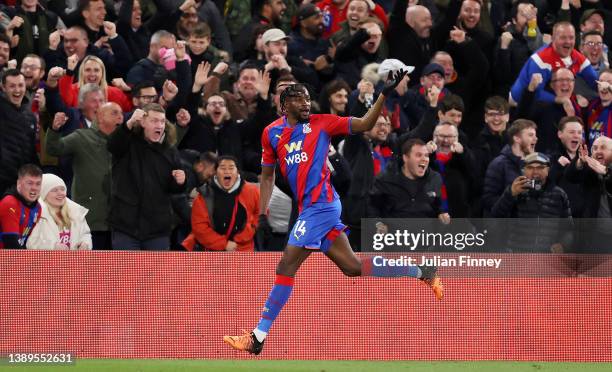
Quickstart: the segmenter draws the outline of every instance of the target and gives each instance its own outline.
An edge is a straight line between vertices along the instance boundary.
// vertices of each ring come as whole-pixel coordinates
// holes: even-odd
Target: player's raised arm
[[[386,82],[384,87],[373,105],[361,118],[353,117],[351,121],[351,132],[355,133],[367,131],[373,128],[382,110],[385,99],[399,84],[409,72],[401,69],[394,74],[391,70],[389,73],[389,77]]]

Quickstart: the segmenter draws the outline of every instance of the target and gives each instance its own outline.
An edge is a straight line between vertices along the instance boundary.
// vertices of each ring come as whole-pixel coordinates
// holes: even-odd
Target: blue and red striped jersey
[[[291,126],[284,116],[273,122],[264,129],[262,136],[262,166],[274,166],[278,161],[282,176],[287,180],[298,202],[298,208],[300,212],[305,208],[316,202],[331,202],[338,199],[338,195],[331,184],[330,179],[330,172],[327,166],[327,161],[330,142],[333,136],[350,134],[351,118],[327,114],[312,114],[307,122],[302,123],[298,122],[295,126]]]

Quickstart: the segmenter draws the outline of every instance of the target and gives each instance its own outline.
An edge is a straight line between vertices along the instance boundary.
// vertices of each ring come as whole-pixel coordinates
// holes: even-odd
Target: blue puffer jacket
[[[486,172],[483,188],[482,204],[485,216],[490,216],[490,212],[493,206],[502,195],[506,187],[511,184],[517,177],[521,175],[521,158],[512,153],[510,145],[507,145],[502,148],[500,155],[495,158],[489,165]]]

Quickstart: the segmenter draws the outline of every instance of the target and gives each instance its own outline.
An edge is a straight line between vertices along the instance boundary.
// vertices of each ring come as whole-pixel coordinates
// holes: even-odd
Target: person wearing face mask
[[[236,158],[230,156],[220,156],[217,160],[215,174],[211,181],[198,189],[199,194],[195,199],[192,210],[192,232],[182,244],[188,250],[223,251],[254,251],[254,239],[259,213],[259,190],[256,185],[245,181],[241,178]]]
[[[129,120],[116,129],[109,137],[107,147],[112,156],[112,181],[110,211],[108,222],[111,228],[113,249],[127,250],[168,250],[170,245],[170,237],[172,226],[171,193],[183,192],[186,179],[185,172],[181,168],[178,150],[174,147],[176,142],[176,128],[166,120],[165,110],[158,104],[150,104],[141,109],[137,109]],[[177,123],[182,126],[190,121],[189,113],[182,109],[177,115]]]
[[[572,240],[571,228],[573,226],[569,200],[565,192],[549,180],[550,160],[546,155],[535,152],[525,157],[523,161],[522,174],[515,179],[511,185],[507,186],[502,195],[493,206],[491,210],[492,216],[498,218],[510,218],[517,219],[510,222],[507,248],[514,252],[562,253],[570,247]]]
[[[88,210],[66,197],[66,185],[61,178],[53,174],[44,174],[42,178],[41,195],[40,193],[41,214],[40,221],[36,224],[26,245],[27,249],[60,250],[92,250],[92,243],[90,229],[85,218]]]

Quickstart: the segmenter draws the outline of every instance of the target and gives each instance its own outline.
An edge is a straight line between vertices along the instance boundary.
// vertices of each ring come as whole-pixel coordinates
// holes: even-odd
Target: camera
[[[530,179],[528,185],[529,188],[536,191],[540,191],[542,188],[542,181],[538,179]]]

